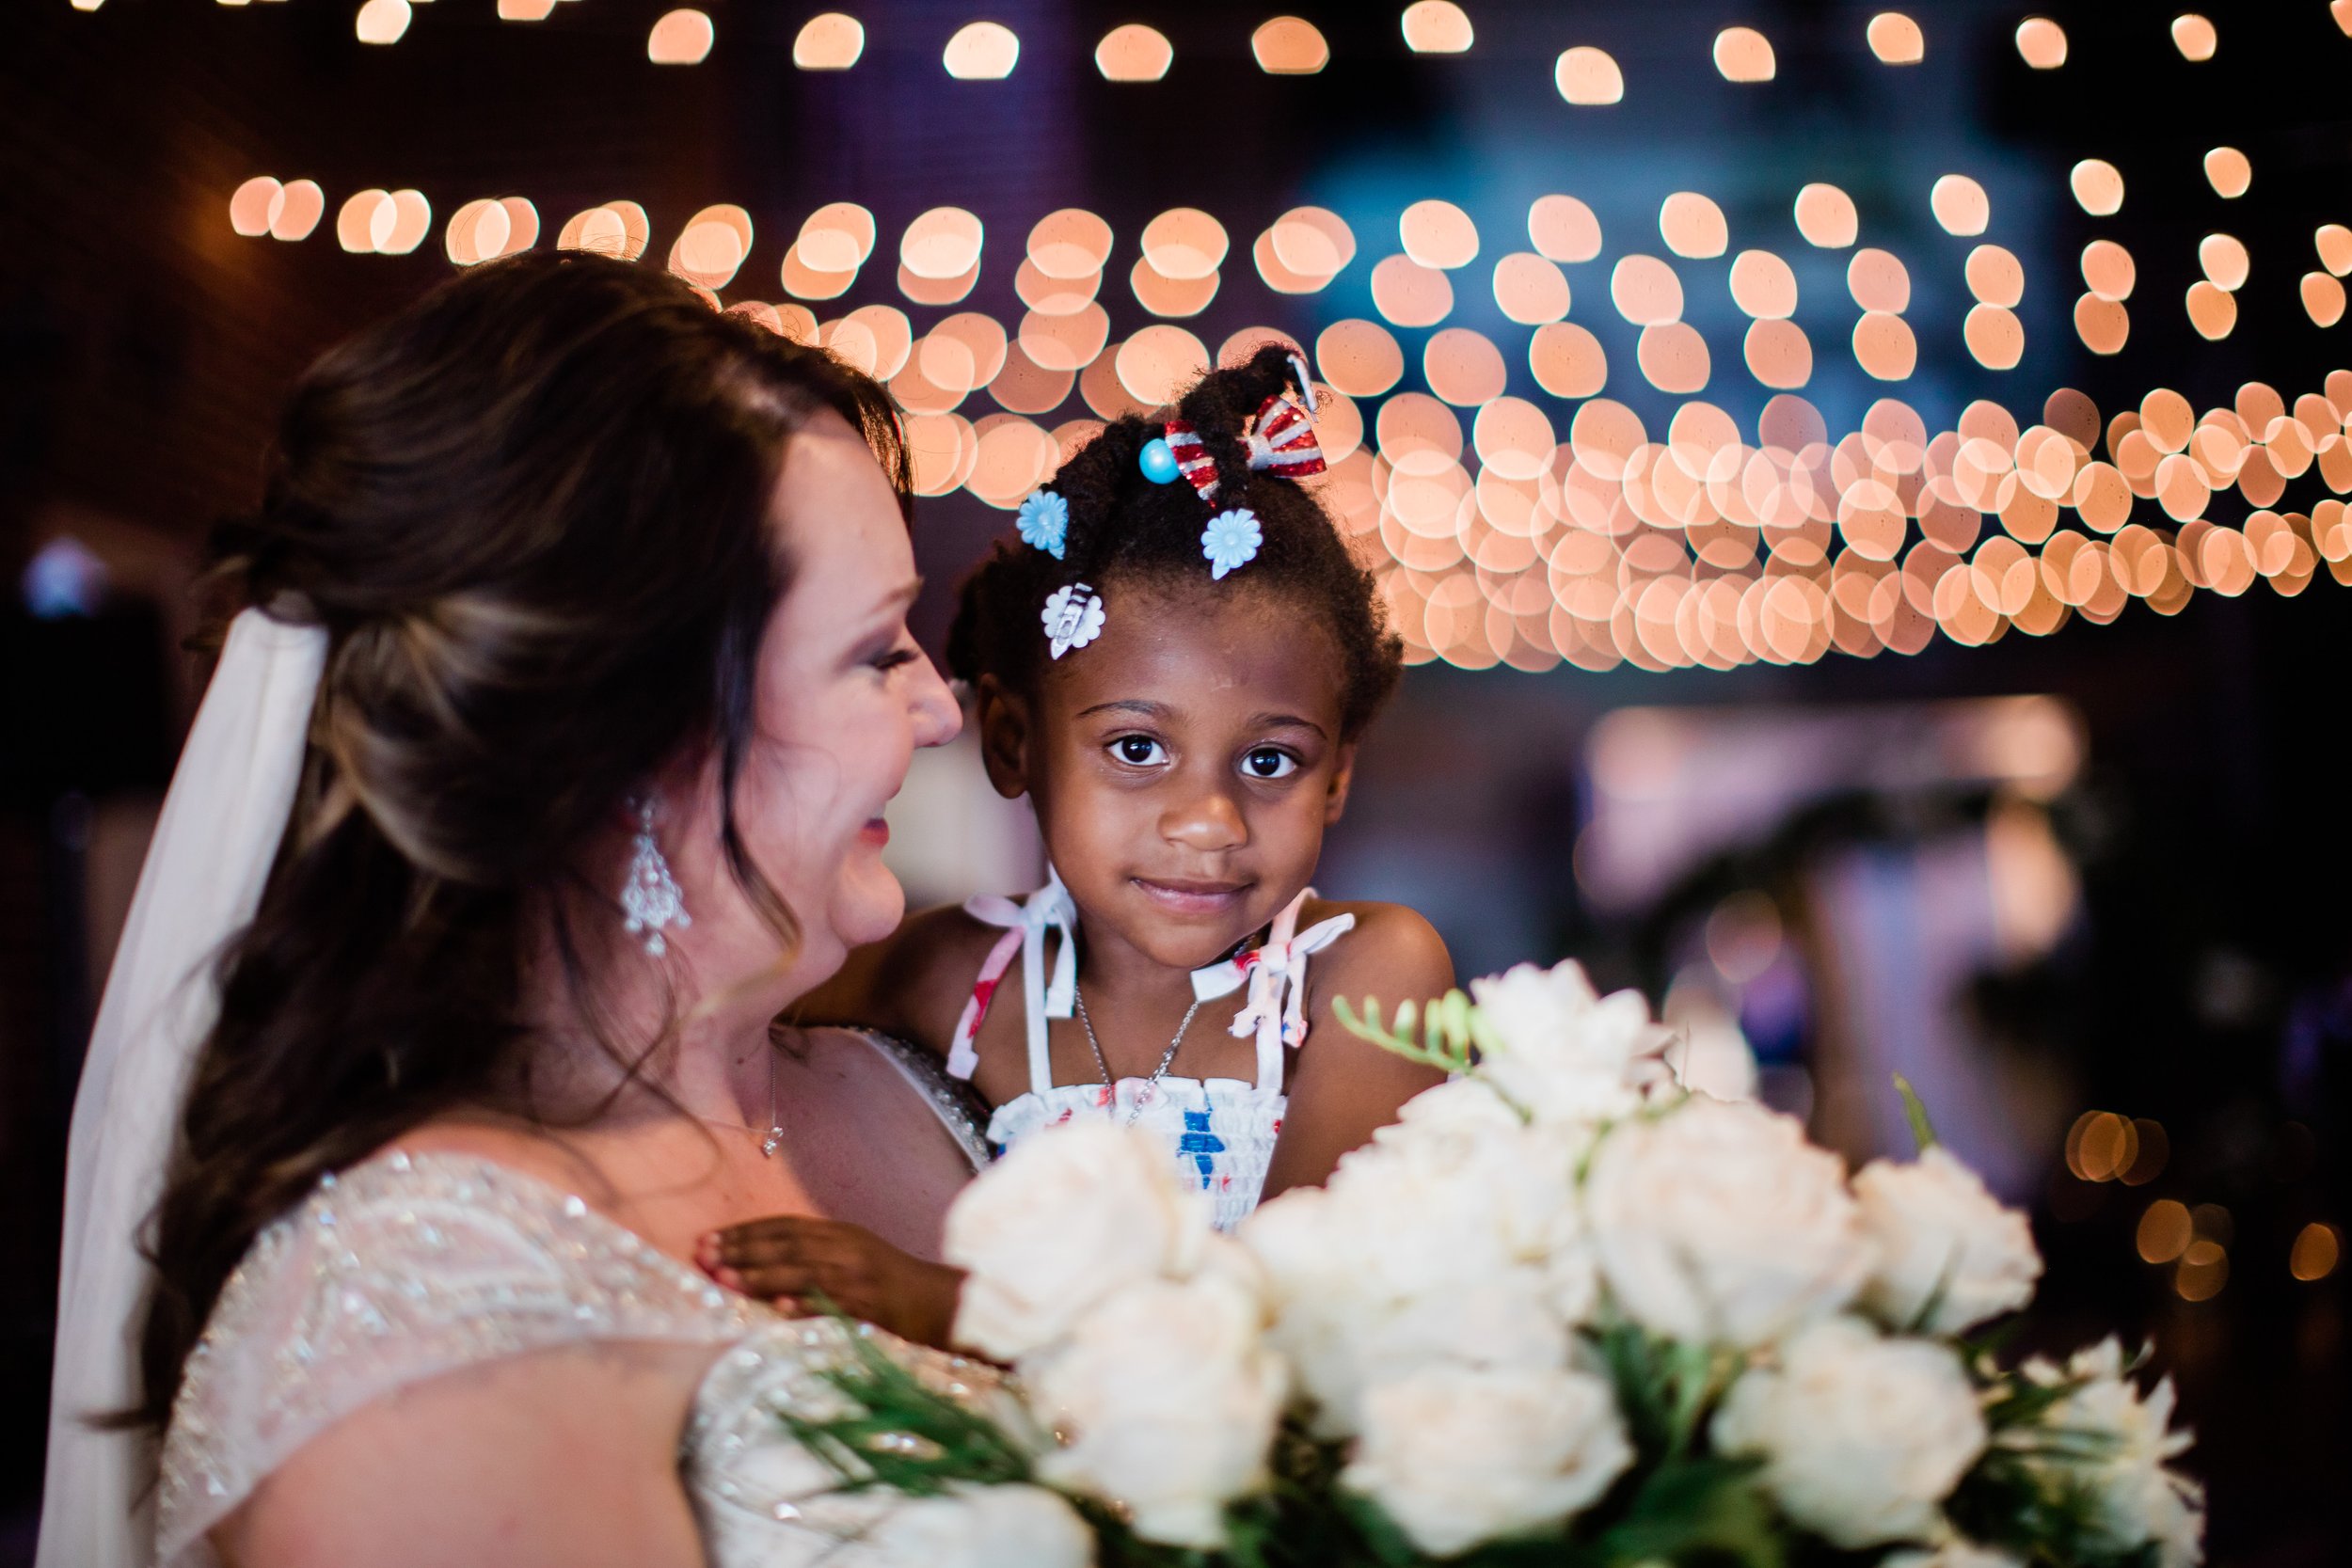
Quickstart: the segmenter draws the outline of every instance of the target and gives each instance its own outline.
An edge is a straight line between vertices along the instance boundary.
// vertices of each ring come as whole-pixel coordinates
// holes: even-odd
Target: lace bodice
[[[847,1354],[849,1329],[828,1321],[790,1321],[721,1288],[569,1194],[475,1155],[392,1151],[325,1180],[306,1203],[264,1230],[230,1278],[188,1364],[164,1446],[156,1500],[157,1560],[167,1568],[215,1568],[206,1535],[271,1472],[334,1421],[397,1389],[472,1364],[585,1341],[625,1339],[710,1346],[715,1359],[693,1401],[678,1460],[715,1568],[789,1568],[804,1562],[854,1565],[861,1553],[842,1537],[870,1523],[888,1499],[828,1496],[832,1474],[786,1437],[777,1410],[820,1413],[838,1397],[818,1374]],[[990,1370],[866,1330],[925,1377],[958,1394],[993,1386]]]

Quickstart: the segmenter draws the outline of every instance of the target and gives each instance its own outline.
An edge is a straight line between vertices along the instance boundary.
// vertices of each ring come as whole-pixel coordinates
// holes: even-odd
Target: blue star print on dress
[[[1211,1184],[1215,1168],[1214,1156],[1226,1150],[1226,1144],[1211,1131],[1211,1111],[1205,1110],[1183,1112],[1184,1131],[1178,1143],[1178,1155],[1191,1155],[1200,1172],[1204,1191]]]

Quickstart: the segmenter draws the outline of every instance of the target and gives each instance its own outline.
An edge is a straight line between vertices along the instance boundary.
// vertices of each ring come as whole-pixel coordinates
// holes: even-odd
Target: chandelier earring
[[[657,958],[666,954],[665,929],[689,927],[692,922],[683,904],[681,892],[653,833],[660,798],[651,795],[632,802],[639,821],[632,854],[621,897],[626,931],[633,936],[643,933],[644,951]]]

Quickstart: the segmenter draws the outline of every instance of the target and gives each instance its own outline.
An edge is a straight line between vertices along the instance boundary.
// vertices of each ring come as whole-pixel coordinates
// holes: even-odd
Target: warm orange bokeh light
[[[1467,264],[1479,254],[1479,234],[1473,222],[1461,208],[1444,200],[1425,199],[1407,206],[1400,220],[1400,239],[1405,254],[1422,266],[1443,270],[1456,269]]]
[[[2203,166],[2208,181],[2217,195],[2228,200],[2242,197],[2250,186],[2251,175],[2250,162],[2244,152],[2234,148],[2225,146],[2213,149],[2206,153]]]
[[[1775,58],[1771,43],[1760,32],[1749,26],[1734,26],[1722,30],[1713,41],[1713,59],[1720,73],[1728,81],[1741,83],[1766,82],[1773,79],[1776,71]]]
[[[1341,392],[1356,398],[1376,398],[1388,392],[1403,375],[1403,353],[1394,337],[1376,323],[1350,318],[1330,325],[1316,339],[1314,358],[1323,377]]]
[[[1867,26],[1866,39],[1873,54],[1883,63],[1894,65],[1918,64],[1924,59],[1924,37],[1918,23],[1903,13],[1890,11],[1876,14]]]
[[[2070,174],[2070,187],[2078,203],[2086,213],[2095,216],[2113,215],[2122,207],[2124,192],[2123,179],[2114,165],[2103,159],[2085,159],[2075,165]]]
[[[2022,22],[2015,32],[2015,41],[2018,52],[2028,67],[2037,70],[2056,70],[2066,62],[2069,40],[2058,24],[2049,18],[2034,17]]]
[[[266,175],[251,177],[240,184],[230,198],[230,214],[232,230],[241,236],[259,237],[269,233],[274,216],[282,206],[284,187],[277,179]]]
[[[1533,252],[1516,252],[1498,261],[1493,273],[1493,290],[1498,306],[1507,318],[1521,325],[1535,325],[1563,319],[1569,311],[1572,298],[1569,285],[1559,265]]]
[[[1659,230],[1668,247],[1677,255],[1693,259],[1709,259],[1724,255],[1728,243],[1727,222],[1720,206],[1702,193],[1684,191],[1671,194],[1661,206]]]
[[[325,214],[325,195],[319,183],[309,180],[297,180],[285,185],[279,198],[271,207],[268,231],[273,238],[282,241],[296,242],[309,238]]]
[[[1138,24],[1127,24],[1114,28],[1098,42],[1094,56],[1097,69],[1106,80],[1120,82],[1149,82],[1164,79],[1173,61],[1173,48],[1167,37],[1155,28]]]
[[[1329,59],[1328,45],[1320,30],[1305,19],[1280,15],[1260,25],[1251,37],[1251,52],[1261,69],[1270,74],[1314,74],[1324,70]]]
[[[366,0],[356,14],[354,24],[355,35],[360,42],[374,45],[389,45],[403,38],[414,16],[408,0]]]
[[[2315,1221],[2308,1224],[2297,1233],[2290,1253],[2290,1273],[2298,1281],[2312,1282],[2326,1278],[2335,1271],[2341,1257],[2341,1239],[2333,1226]]]
[[[1009,28],[993,21],[974,22],[959,29],[950,39],[943,53],[943,65],[951,77],[961,80],[1000,80],[1009,77],[1016,67],[1020,52],[1019,39]]]
[[[854,17],[839,12],[823,12],[805,22],[794,39],[792,56],[795,67],[806,71],[847,71],[855,65],[862,56],[866,40],[864,25]]]
[[[1401,27],[1408,48],[1422,54],[1460,54],[1469,50],[1475,39],[1470,18],[1452,0],[1415,0],[1402,11]]]
[[[1595,46],[1577,46],[1565,51],[1555,62],[1555,87],[1568,104],[1582,106],[1604,106],[1620,103],[1624,95],[1623,74],[1613,55]]]
[[[1835,185],[1817,182],[1803,187],[1795,201],[1795,219],[1802,235],[1813,245],[1823,248],[1843,248],[1853,244],[1858,234],[1858,212],[1850,195]]]
[[[695,65],[707,58],[715,43],[715,28],[708,15],[691,8],[675,9],[660,17],[649,31],[646,49],[650,62],[662,65]]]

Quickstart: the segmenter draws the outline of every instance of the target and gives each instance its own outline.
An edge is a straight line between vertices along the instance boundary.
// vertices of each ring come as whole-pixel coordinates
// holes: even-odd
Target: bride
[[[107,1564],[729,1564],[808,1561],[836,1550],[820,1469],[783,1441],[775,1411],[808,1394],[846,1337],[722,1291],[691,1265],[700,1237],[753,1215],[817,1215],[882,1238],[880,1268],[933,1268],[943,1210],[981,1152],[923,1060],[846,1032],[770,1035],[770,1020],[901,914],[881,816],[917,748],[950,738],[958,708],[904,625],[917,584],[905,522],[905,458],[882,388],[824,356],[707,308],[678,280],[592,256],[542,253],[476,269],[320,360],[291,397],[258,515],[221,531],[221,565],[243,603],[173,785],[103,1008],[76,1112],[41,1565]],[[883,1338],[893,1354],[942,1379],[979,1375]]]

